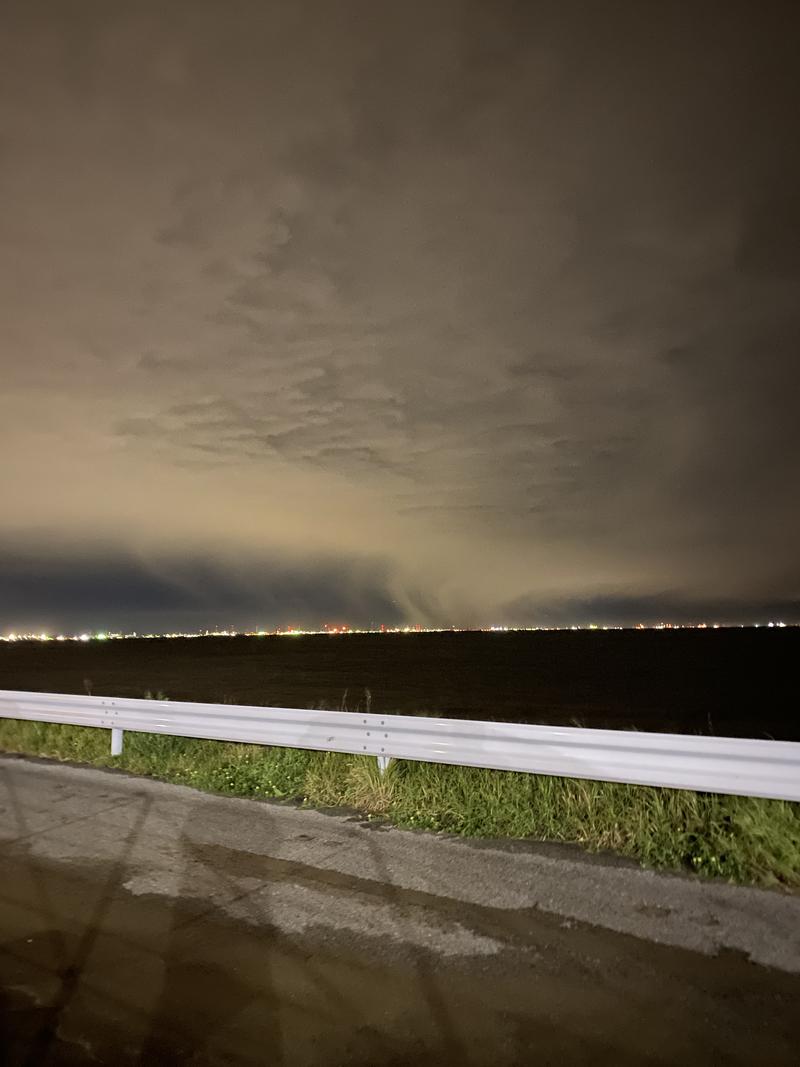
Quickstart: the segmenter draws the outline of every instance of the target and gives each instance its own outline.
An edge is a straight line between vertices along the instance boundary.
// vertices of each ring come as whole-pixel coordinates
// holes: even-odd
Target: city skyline
[[[575,631],[668,630],[698,629],[702,630],[775,628],[784,629],[798,625],[779,620],[735,624],[711,622],[676,623],[670,622],[624,625],[594,624],[575,624],[563,626],[518,626],[496,625],[472,628],[451,627],[426,627],[419,624],[392,627],[384,624],[370,627],[352,627],[348,624],[326,625],[317,630],[289,625],[275,629],[238,630],[234,628],[168,632],[116,632],[94,631],[69,634],[29,633],[12,631],[0,634],[0,642],[10,643],[25,642],[82,642],[116,640],[179,639],[217,637],[336,636],[367,634],[374,635],[461,633],[503,633]]]

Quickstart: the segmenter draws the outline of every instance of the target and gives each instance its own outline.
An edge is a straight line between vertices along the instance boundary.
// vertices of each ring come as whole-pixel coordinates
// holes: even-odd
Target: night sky
[[[0,49],[0,634],[12,628],[110,628],[394,622],[455,625],[775,619],[800,620],[800,85],[796,5],[789,3],[585,3],[303,0],[115,2],[4,0]]]

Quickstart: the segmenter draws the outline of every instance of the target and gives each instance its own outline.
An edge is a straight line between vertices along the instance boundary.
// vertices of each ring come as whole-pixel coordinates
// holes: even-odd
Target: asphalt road
[[[0,1055],[4,1065],[171,1063],[291,1065],[657,1063],[796,1064],[800,1033],[800,897],[648,872],[563,848],[496,842],[474,843],[378,827],[354,817],[213,796],[115,773],[2,756],[0,763]]]

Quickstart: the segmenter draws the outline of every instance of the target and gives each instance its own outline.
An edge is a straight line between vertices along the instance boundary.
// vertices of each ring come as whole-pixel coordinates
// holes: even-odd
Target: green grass
[[[0,750],[119,768],[200,789],[239,796],[297,799],[314,806],[344,806],[387,819],[399,826],[478,837],[507,837],[580,843],[590,850],[610,849],[653,867],[682,869],[744,883],[800,886],[800,805],[786,802],[402,761],[393,762],[384,776],[379,775],[374,758],[132,733],[126,733],[123,755],[111,758],[109,731],[0,719]]]

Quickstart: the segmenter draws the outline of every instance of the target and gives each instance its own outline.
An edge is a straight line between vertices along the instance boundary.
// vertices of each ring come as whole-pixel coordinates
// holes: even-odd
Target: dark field
[[[139,697],[159,691],[171,699],[298,707],[363,707],[365,689],[370,690],[373,710],[544,723],[800,740],[796,670],[800,661],[800,628],[696,631],[598,631],[518,633],[468,633],[160,639],[54,644],[21,643],[0,645],[0,688]]]

